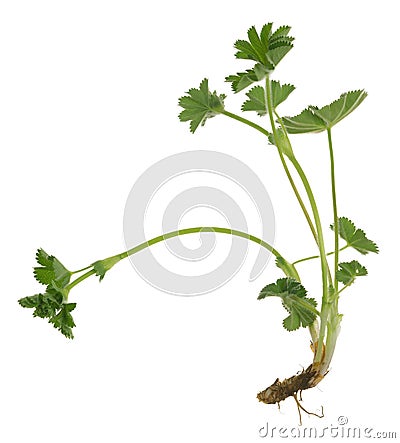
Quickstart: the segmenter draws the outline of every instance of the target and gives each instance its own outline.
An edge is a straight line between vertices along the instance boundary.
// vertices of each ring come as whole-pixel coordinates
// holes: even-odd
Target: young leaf
[[[228,76],[225,79],[226,82],[231,82],[232,90],[236,93],[246,88],[252,84],[261,80],[265,77],[265,73],[264,69],[261,65],[257,64],[253,69],[249,69],[244,72],[240,72],[236,74]]]
[[[72,274],[65,267],[57,258],[53,256],[49,256],[43,249],[38,249],[36,256],[37,263],[43,266],[39,267],[34,267],[34,275],[37,281],[45,285],[49,285],[53,281],[55,281],[63,286],[69,283]]]
[[[272,22],[263,26],[260,35],[253,25],[247,32],[248,40],[236,40],[234,47],[238,50],[235,54],[236,58],[254,61],[256,64],[253,69],[249,70],[244,73],[240,73],[226,77],[226,82],[232,82],[232,88],[234,92],[238,92],[255,82],[261,80],[274,70],[277,65],[292,48],[294,38],[289,36],[290,27],[286,26],[281,27],[272,34]]]
[[[352,247],[362,254],[364,255],[370,252],[378,253],[379,251],[378,246],[373,241],[368,239],[365,233],[360,229],[356,228],[352,221],[345,217],[340,217],[339,219],[338,228],[340,237],[345,240],[348,246]],[[334,230],[334,225],[329,226]]]
[[[179,104],[184,110],[178,115],[181,122],[190,121],[190,130],[193,134],[200,124],[203,127],[207,119],[211,118],[220,113],[224,110],[224,100],[226,96],[223,94],[217,95],[216,91],[210,92],[208,85],[208,80],[204,79],[200,84],[199,89],[193,88],[188,91],[186,96],[181,97],[179,100]]]
[[[358,261],[354,260],[350,262],[339,263],[339,268],[336,273],[337,280],[344,284],[348,286],[354,282],[356,277],[362,276],[366,276],[368,274],[367,269],[363,266],[362,266]]]
[[[298,282],[291,278],[281,278],[276,281],[276,283],[270,284],[264,287],[259,294],[258,299],[263,299],[272,296],[277,296],[281,298],[283,306],[290,314],[283,322],[284,328],[290,331],[298,329],[301,326],[306,327],[312,324],[319,313],[316,308],[317,304],[316,299],[306,297],[307,293],[306,289]]]
[[[367,96],[367,93],[363,90],[358,90],[354,91],[347,92],[341,95],[340,98],[329,104],[320,109],[316,107],[310,108],[313,112],[325,122],[327,128],[331,128],[340,121],[346,117],[358,107]]]
[[[315,132],[320,132],[325,130],[326,128],[324,121],[319,117],[314,114],[310,109],[305,109],[299,114],[293,117],[283,117],[283,122],[286,129],[288,133],[295,134]]]

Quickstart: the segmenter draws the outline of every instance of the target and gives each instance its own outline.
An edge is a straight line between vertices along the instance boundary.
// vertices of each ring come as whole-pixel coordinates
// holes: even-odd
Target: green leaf
[[[254,69],[249,69],[244,72],[240,72],[236,74],[226,77],[225,80],[227,82],[231,82],[232,90],[236,93],[246,88],[255,82],[259,81]]]
[[[188,96],[184,96],[179,99],[179,104],[184,110],[178,115],[181,122],[190,121],[190,130],[193,134],[200,124],[203,127],[207,119],[211,118],[224,111],[224,100],[226,96],[223,94],[219,95],[215,92],[210,92],[208,85],[208,80],[204,79],[200,84],[199,89],[193,88],[187,92]]]
[[[306,289],[298,282],[291,278],[282,278],[273,283],[268,285],[263,288],[259,294],[258,299],[263,299],[267,297],[274,296],[280,297],[283,305],[290,315],[283,320],[283,326],[290,331],[298,329],[301,326],[306,327],[312,324],[319,313],[316,308],[317,304],[315,299],[306,297],[307,293]]]
[[[285,84],[281,85],[279,81],[272,81],[271,83],[272,99],[272,104],[274,109],[276,109],[278,105],[285,101],[288,97],[295,89],[294,85],[289,84]]]
[[[255,82],[263,79],[273,71],[277,65],[292,48],[294,38],[287,35],[291,28],[287,26],[282,26],[272,33],[272,22],[263,26],[259,35],[254,25],[249,29],[247,33],[248,40],[237,40],[234,45],[237,50],[235,56],[239,59],[250,60],[256,62],[254,68],[238,74],[226,77],[226,82],[232,82],[232,88],[234,92],[238,92],[246,88]]]
[[[330,104],[320,109],[316,107],[311,107],[312,111],[325,122],[327,128],[331,128],[340,121],[346,117],[358,107],[367,96],[367,93],[363,90],[357,90],[344,93],[340,96],[341,97]]]
[[[45,285],[49,285],[54,281],[64,286],[68,284],[70,280],[72,274],[56,257],[48,255],[43,249],[38,249],[36,256],[37,263],[43,266],[39,267],[34,267],[34,275],[37,281]]]
[[[72,315],[69,313],[76,308],[76,303],[66,303],[62,304],[61,308],[58,313],[49,320],[57,330],[58,329],[65,337],[72,339],[74,338],[72,331],[72,328],[76,326],[73,319]]]
[[[262,116],[267,114],[267,107],[264,87],[260,86],[256,86],[246,93],[248,100],[243,103],[242,107],[242,111],[255,111],[258,115]]]
[[[309,109],[305,109],[299,114],[293,117],[283,117],[283,122],[286,129],[288,133],[295,134],[315,132],[320,132],[326,130],[326,127],[324,122],[321,118],[317,116]]]
[[[42,294],[36,294],[36,295],[25,297],[18,300],[19,303],[22,307],[27,308],[33,308],[38,307],[41,301]]]
[[[366,276],[368,273],[367,269],[363,266],[357,261],[353,260],[354,261],[348,262],[339,263],[339,268],[336,273],[337,280],[344,284],[348,286],[354,282],[356,277],[362,276]]]
[[[267,114],[268,112],[266,100],[266,92],[264,87],[260,86],[256,86],[246,93],[248,100],[243,103],[242,107],[242,111],[255,111],[258,115],[263,116]],[[287,84],[282,85],[282,87],[278,81],[271,81],[272,101],[272,106],[275,110],[277,106],[287,99],[290,94],[295,88],[294,86]]]
[[[36,294],[32,296],[22,298],[18,300],[19,304],[24,308],[33,309],[33,316],[47,319],[57,329],[68,338],[73,338],[72,329],[75,325],[70,312],[76,307],[76,303],[67,303],[68,294],[70,289],[66,286],[70,278],[71,274],[55,257],[50,256],[41,249],[37,250],[37,262],[44,268],[40,268],[38,275],[42,279],[41,283],[46,284],[43,282],[51,276],[55,278],[48,284],[44,293]]]
[[[339,219],[338,228],[340,237],[345,240],[348,246],[352,247],[362,254],[364,255],[370,252],[378,253],[379,251],[378,246],[371,240],[369,240],[363,230],[356,228],[352,221],[345,217],[340,217]],[[332,224],[330,229],[334,230],[334,225]]]
[[[330,104],[320,108],[314,106],[310,106],[304,110],[299,115],[292,117],[284,117],[283,120],[285,126],[288,132],[294,134],[316,132],[320,132],[331,128],[336,124],[347,116],[357,108],[367,96],[367,93],[363,90],[357,90],[344,93],[336,100]]]

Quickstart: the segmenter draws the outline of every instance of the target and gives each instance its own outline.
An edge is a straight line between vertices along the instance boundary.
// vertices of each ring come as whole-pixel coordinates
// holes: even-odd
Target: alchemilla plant
[[[276,264],[283,274],[282,278],[263,287],[257,298],[261,300],[271,297],[279,297],[287,314],[283,321],[283,326],[288,332],[308,327],[311,337],[313,360],[305,370],[283,381],[277,380],[257,395],[259,401],[269,404],[279,403],[289,397],[294,397],[299,411],[303,408],[298,397],[302,391],[316,386],[327,374],[333,357],[343,315],[339,310],[340,297],[359,277],[367,276],[367,269],[357,260],[340,262],[340,252],[351,247],[358,254],[378,253],[378,246],[347,217],[339,216],[336,196],[335,167],[332,135],[333,127],[355,110],[368,95],[363,89],[342,93],[336,101],[324,106],[309,106],[294,116],[280,116],[278,108],[296,88],[290,84],[282,84],[273,77],[278,66],[293,47],[294,38],[290,34],[290,26],[282,26],[274,30],[272,23],[267,23],[258,32],[254,26],[247,31],[247,38],[235,42],[236,58],[247,65],[241,72],[225,77],[235,93],[245,91],[246,98],[241,108],[243,114],[239,115],[227,110],[224,103],[226,96],[210,89],[208,79],[203,79],[198,88],[192,88],[178,101],[182,110],[179,117],[182,122],[189,122],[192,134],[209,119],[216,116],[224,116],[248,126],[265,136],[268,144],[274,146],[287,177],[310,230],[311,236],[318,252],[315,256],[307,257],[291,262],[265,241],[247,233],[222,227],[196,227],[174,231],[161,235],[114,256],[98,261],[76,271],[70,271],[56,258],[39,248],[36,257],[38,266],[34,268],[34,277],[46,288],[41,293],[18,300],[21,306],[33,309],[33,316],[44,318],[68,338],[73,338],[74,321],[71,313],[76,307],[76,303],[69,301],[70,292],[77,285],[92,276],[98,276],[102,280],[107,272],[119,261],[152,245],[172,237],[202,232],[212,232],[243,237],[268,249],[276,258]],[[327,245],[320,214],[311,185],[303,168],[297,159],[291,141],[290,135],[325,132],[330,161],[328,168],[331,185],[330,198],[332,202],[331,233],[332,252],[327,252]],[[309,260],[319,261],[320,296],[310,297],[302,284],[299,269],[302,263]],[[242,116],[250,112],[266,119],[266,125],[259,124]],[[299,177],[303,189],[297,189],[291,170]]]

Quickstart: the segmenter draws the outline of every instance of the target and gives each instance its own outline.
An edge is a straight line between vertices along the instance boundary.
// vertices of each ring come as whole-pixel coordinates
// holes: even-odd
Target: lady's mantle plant
[[[42,293],[20,299],[20,306],[33,309],[34,317],[45,318],[66,337],[73,338],[72,330],[75,325],[71,312],[76,308],[76,303],[68,302],[71,289],[92,275],[96,275],[102,280],[108,270],[121,260],[152,245],[172,237],[200,232],[213,232],[244,237],[263,246],[276,256],[276,264],[285,276],[265,286],[257,298],[279,297],[288,314],[283,323],[285,330],[292,331],[305,327],[309,329],[312,343],[313,362],[302,372],[282,381],[277,380],[257,396],[260,401],[270,404],[279,402],[293,395],[299,409],[304,409],[296,396],[303,390],[316,386],[328,372],[339,333],[342,315],[339,311],[339,300],[342,293],[359,277],[368,275],[366,268],[356,260],[340,262],[340,252],[350,247],[362,255],[372,252],[377,253],[379,248],[347,217],[339,217],[336,199],[335,168],[332,138],[332,128],[358,107],[367,95],[364,89],[343,93],[337,100],[323,107],[309,106],[297,115],[290,117],[280,117],[277,108],[295,90],[294,86],[271,79],[278,65],[292,48],[294,38],[289,35],[290,27],[282,26],[274,31],[272,23],[267,23],[258,33],[254,26],[247,31],[247,39],[235,41],[236,58],[251,64],[244,70],[225,78],[235,93],[246,91],[246,98],[241,109],[244,113],[253,112],[266,119],[269,124],[265,127],[227,110],[224,104],[225,96],[209,89],[208,79],[204,79],[198,88],[191,89],[178,102],[183,109],[179,116],[181,121],[189,123],[192,134],[210,118],[220,115],[228,117],[252,128],[264,135],[270,144],[275,146],[279,158],[308,225],[318,251],[317,255],[290,262],[274,248],[261,239],[240,231],[217,227],[197,227],[175,231],[162,235],[122,253],[93,263],[82,269],[70,271],[56,258],[39,249],[36,256],[38,266],[34,268],[35,278],[46,287]],[[316,133],[325,132],[330,158],[330,170],[333,222],[330,227],[333,233],[334,250],[328,254],[319,211],[310,183],[292,148],[289,134]],[[317,300],[308,296],[296,267],[301,263],[313,259],[319,259],[320,272],[321,298]],[[290,162],[301,181],[308,202],[304,202],[288,166]],[[328,261],[329,255],[333,255],[333,264]]]

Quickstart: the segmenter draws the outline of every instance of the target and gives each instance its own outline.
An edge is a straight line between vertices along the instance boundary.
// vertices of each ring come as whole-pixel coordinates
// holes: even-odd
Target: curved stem
[[[107,258],[94,263],[104,262],[103,264],[107,263],[106,270],[108,270],[121,260],[141,251],[155,244],[177,236],[203,232],[213,232],[237,236],[251,241],[260,245],[269,251],[278,258],[288,263],[276,249],[268,243],[261,239],[253,235],[238,230],[218,227],[194,227],[174,231],[155,237],[132,248],[119,254]],[[81,282],[96,273],[96,269],[91,269],[91,270],[82,275],[72,282],[67,285],[65,289],[68,291]],[[297,271],[293,265],[281,268],[287,276],[299,280]],[[82,271],[92,267],[94,264],[82,269]],[[73,273],[79,272],[78,270]]]
[[[232,229],[216,227],[194,227],[192,228],[187,228],[174,231],[158,236],[148,241],[134,247],[116,256],[122,259],[134,254],[150,246],[165,240],[181,235],[185,235],[194,233],[205,232],[215,232],[225,234],[233,235],[247,239],[256,243],[263,247],[269,251],[278,258],[283,256],[273,247],[269,244],[263,240],[257,237],[242,231]]]

